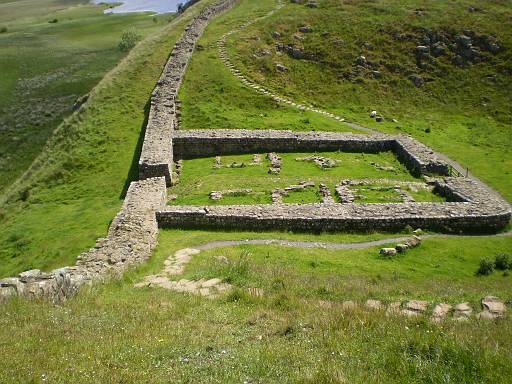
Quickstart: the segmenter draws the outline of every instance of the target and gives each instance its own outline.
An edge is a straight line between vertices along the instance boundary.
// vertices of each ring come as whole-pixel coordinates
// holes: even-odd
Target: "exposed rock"
[[[419,88],[423,87],[425,83],[424,79],[420,75],[414,74],[412,75],[410,75],[409,78],[417,88]]]
[[[395,256],[397,254],[397,250],[394,248],[381,248],[379,252],[381,255],[386,256]]]
[[[383,309],[383,306],[381,301],[380,300],[368,299],[365,304],[366,307],[373,310],[379,310]]]
[[[431,320],[434,322],[440,322],[445,319],[452,307],[451,305],[443,303],[440,303],[435,306],[433,310]]]
[[[310,26],[302,26],[298,28],[299,32],[305,33],[309,33],[313,31],[312,27]]]
[[[454,308],[454,313],[453,318],[456,320],[468,320],[472,313],[472,309],[469,305],[469,303],[465,302],[467,303],[463,303],[457,304]]]
[[[367,63],[366,57],[361,55],[356,58],[356,64],[362,67],[366,67]]]
[[[414,248],[420,245],[421,243],[421,238],[415,235],[412,236],[412,237],[407,240],[406,245],[407,245],[411,248]]]
[[[485,319],[494,319],[504,317],[506,310],[505,304],[496,297],[492,296],[487,296],[481,300],[484,311],[478,314],[478,318]]]
[[[415,300],[409,300],[405,305],[404,310],[403,308],[403,313],[408,316],[415,316],[424,313],[427,309],[429,303],[427,301]]]
[[[371,110],[370,116],[371,118],[375,118],[377,115],[377,111],[373,110],[372,112]]]
[[[219,191],[212,191],[211,193],[210,191],[209,198],[212,200],[221,200],[223,196],[221,192]]]
[[[409,247],[407,244],[398,244],[395,246],[395,250],[396,249],[398,253],[403,253],[407,251]]]
[[[281,38],[281,33],[280,33],[276,31],[275,31],[273,32],[272,33],[272,37],[277,39],[280,38]]]
[[[281,72],[287,72],[289,69],[285,66],[281,64],[276,64],[276,69]]]

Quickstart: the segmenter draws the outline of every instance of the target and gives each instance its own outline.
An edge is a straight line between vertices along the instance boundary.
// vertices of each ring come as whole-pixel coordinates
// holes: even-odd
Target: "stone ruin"
[[[237,0],[224,0],[207,7],[191,22],[175,45],[151,98],[151,106],[139,163],[139,180],[131,183],[122,207],[110,226],[106,238],[99,239],[94,247],[79,256],[76,265],[45,272],[34,270],[22,273],[16,277],[0,279],[0,302],[17,295],[32,298],[42,298],[57,302],[76,293],[81,286],[120,275],[130,266],[147,260],[157,244],[158,228],[163,227],[303,231],[316,232],[354,230],[399,230],[407,226],[448,231],[480,231],[493,232],[503,229],[511,220],[511,206],[483,183],[469,178],[450,177],[450,165],[439,158],[431,149],[408,136],[379,134],[368,135],[330,132],[303,132],[260,130],[178,130],[179,108],[176,98],[177,93],[197,41],[212,18],[233,6]],[[167,206],[166,187],[173,183],[172,164],[184,159],[247,153],[268,153],[271,172],[280,173],[281,161],[277,152],[312,152],[339,151],[376,153],[391,150],[415,175],[436,175],[432,182],[436,192],[446,197],[447,203],[426,203],[410,202],[387,204],[354,204],[347,193],[343,204],[295,204],[198,206]],[[488,299],[485,304],[490,316],[498,311],[499,303]],[[469,309],[461,304],[454,308],[454,316],[463,316]],[[312,109],[327,116],[342,120],[332,114]],[[325,186],[321,188],[325,200],[329,199]],[[346,191],[336,188],[337,196],[344,195]]]

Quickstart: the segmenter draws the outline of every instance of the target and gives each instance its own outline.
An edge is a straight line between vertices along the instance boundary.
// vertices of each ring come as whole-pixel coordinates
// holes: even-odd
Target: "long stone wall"
[[[199,16],[193,19],[173,48],[170,57],[154,90],[151,97],[151,106],[139,163],[139,179],[164,176],[168,186],[172,183],[172,167],[173,155],[171,137],[173,131],[178,129],[177,104],[176,99],[178,91],[197,42],[204,31],[210,19],[233,6],[237,0],[225,0],[209,6],[202,11]]]
[[[330,232],[350,230],[397,230],[408,226],[446,231],[493,232],[506,226],[510,220],[511,214],[509,205],[478,182],[464,178],[448,178],[436,181],[436,188],[446,191],[457,192],[461,201],[442,203],[416,203],[360,204],[355,203],[341,204],[286,204],[215,206],[200,207],[196,206],[169,206],[156,214],[160,227],[209,228],[243,229],[252,230],[286,230],[310,232]]]
[[[448,175],[449,168],[447,164],[438,159],[431,149],[408,136],[402,135],[397,136],[381,134],[368,135],[348,133],[324,132],[297,132],[282,130],[205,130],[186,130],[173,132],[172,139],[175,157],[179,159],[184,159],[241,153],[276,152],[329,151],[362,152],[373,153],[385,151],[394,151],[402,162],[413,172],[417,174],[429,174]]]
[[[141,263],[150,257],[152,251],[157,243],[158,227],[155,215],[155,211],[163,209],[167,200],[165,179],[161,177],[131,183],[121,210],[114,219],[110,227],[106,238],[98,239],[95,246],[78,257],[76,265],[57,269],[47,273],[36,270],[26,271],[15,277],[0,280],[0,302],[16,295],[32,298],[42,298],[57,302],[74,294],[81,286],[110,277],[114,275],[119,275],[131,265]]]

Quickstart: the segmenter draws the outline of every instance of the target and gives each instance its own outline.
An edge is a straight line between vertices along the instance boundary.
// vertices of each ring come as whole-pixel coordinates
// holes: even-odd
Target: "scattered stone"
[[[419,75],[415,74],[411,75],[410,74],[409,78],[417,88],[419,88],[423,87],[425,83],[423,78]]]
[[[405,305],[404,310],[403,308],[403,313],[408,316],[416,316],[420,314],[423,314],[427,309],[429,303],[427,301],[415,300],[409,300]]]
[[[397,254],[397,250],[394,248],[381,248],[379,252],[381,255],[391,257],[389,256],[394,256]]]
[[[386,315],[395,314],[399,314],[401,311],[401,302],[393,302],[389,304],[388,307],[386,311]]]
[[[278,174],[280,173],[282,161],[280,156],[277,154],[272,152],[267,154],[267,158],[270,162],[271,164],[269,169],[269,173],[272,174]]]
[[[484,310],[477,315],[479,319],[483,319],[490,320],[504,317],[506,310],[505,304],[496,297],[492,296],[487,296],[482,299],[481,303]]]
[[[407,240],[406,245],[410,246],[408,247],[410,248],[414,248],[420,245],[421,243],[421,238],[415,235],[412,236],[412,237]]]
[[[383,117],[381,116],[376,116],[375,118],[377,122],[382,122],[383,121]]]
[[[313,30],[311,26],[302,26],[300,27],[299,28],[299,32],[306,33],[311,33]]]
[[[366,307],[373,310],[379,310],[383,309],[383,306],[381,301],[380,300],[368,299],[365,304]]]
[[[347,180],[339,184],[335,187],[335,193],[341,203],[345,204],[354,202],[355,198],[353,191],[349,188],[350,182],[351,181]]]
[[[373,110],[372,112],[371,110],[370,116],[371,118],[375,118],[377,115],[377,111]]]
[[[398,253],[403,253],[407,251],[409,247],[407,244],[398,244],[395,246],[395,250],[396,249]]]
[[[335,167],[342,162],[340,160],[334,159],[318,156],[306,156],[308,157],[298,158],[294,159],[297,161],[303,161],[314,162],[319,168],[323,169],[327,169]]]
[[[441,304],[437,304],[433,310],[431,320],[436,323],[440,322],[444,320],[451,309],[452,307],[451,305],[444,303],[439,303]]]
[[[217,168],[221,168],[222,166],[221,158],[220,156],[216,156],[214,162],[214,166],[212,167]]]
[[[356,58],[356,63],[357,65],[362,67],[366,67],[367,63],[366,57],[361,55]]]
[[[210,191],[209,198],[212,200],[221,200],[223,196],[221,192],[219,191],[212,191],[211,193]]]
[[[285,66],[281,64],[276,64],[276,69],[281,72],[287,72],[289,69]]]
[[[319,193],[322,197],[322,202],[325,204],[331,204],[335,203],[334,198],[332,197],[330,189],[324,184],[322,182],[319,186]]]
[[[276,31],[272,32],[272,37],[277,39],[281,38],[281,33],[280,33]]]
[[[454,308],[454,313],[453,318],[456,320],[463,321],[469,319],[472,313],[472,309],[469,305],[469,303],[465,302],[466,303],[461,303],[456,305]]]

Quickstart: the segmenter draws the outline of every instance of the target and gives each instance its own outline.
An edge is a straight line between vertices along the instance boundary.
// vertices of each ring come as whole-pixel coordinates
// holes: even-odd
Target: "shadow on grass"
[[[144,107],[144,119],[140,130],[140,134],[137,143],[132,159],[129,171],[128,172],[122,191],[120,195],[120,199],[124,200],[131,182],[134,181],[139,180],[139,161],[145,136],[146,128],[148,122],[151,105],[151,96],[150,96]]]

